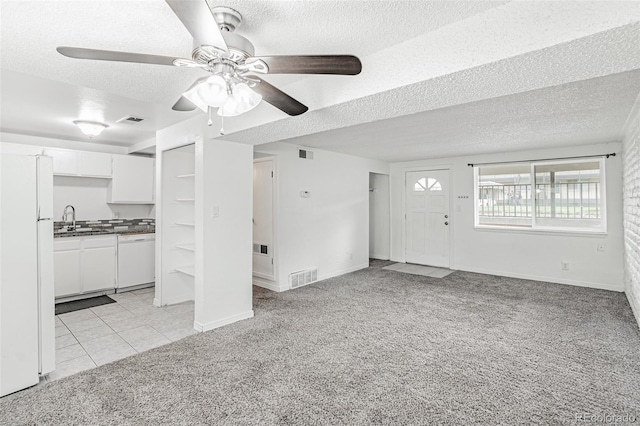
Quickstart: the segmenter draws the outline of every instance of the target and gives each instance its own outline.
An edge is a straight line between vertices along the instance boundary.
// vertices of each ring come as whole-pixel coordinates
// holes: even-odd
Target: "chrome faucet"
[[[76,227],[75,208],[71,205],[67,205],[64,209],[62,219],[64,222],[68,222],[68,208],[71,208],[72,214],[72,228],[73,229],[69,229],[69,226],[68,227],[69,230],[73,230],[75,231]]]

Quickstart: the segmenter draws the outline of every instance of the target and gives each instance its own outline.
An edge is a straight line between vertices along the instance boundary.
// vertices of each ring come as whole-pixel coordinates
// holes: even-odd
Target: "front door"
[[[406,172],[406,221],[405,258],[406,262],[448,268],[450,264],[449,259],[449,170],[431,170],[433,171]]]

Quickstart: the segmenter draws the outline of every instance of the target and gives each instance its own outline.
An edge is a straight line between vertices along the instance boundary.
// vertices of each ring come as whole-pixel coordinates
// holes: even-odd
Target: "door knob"
[[[444,217],[445,219],[448,218],[448,215],[445,215]]]
[[[444,222],[445,226],[446,225],[450,224],[448,222]]]

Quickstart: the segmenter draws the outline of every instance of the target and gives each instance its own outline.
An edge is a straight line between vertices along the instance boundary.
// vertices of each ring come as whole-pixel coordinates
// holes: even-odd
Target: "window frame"
[[[592,158],[570,158],[555,160],[547,160],[517,161],[501,163],[488,163],[472,167],[474,170],[473,190],[474,196],[474,228],[480,230],[507,231],[511,232],[516,231],[538,233],[590,234],[597,235],[607,235],[607,202],[605,157],[594,157]],[[535,171],[536,166],[563,164],[592,163],[596,161],[599,163],[600,179],[600,195],[599,206],[601,214],[599,228],[556,226],[545,226],[536,224],[537,199],[535,195],[536,180]],[[530,169],[530,179],[532,190],[531,207],[532,211],[531,222],[531,226],[498,225],[484,224],[479,224],[479,184],[480,168],[484,166],[493,166],[522,164],[528,162]]]

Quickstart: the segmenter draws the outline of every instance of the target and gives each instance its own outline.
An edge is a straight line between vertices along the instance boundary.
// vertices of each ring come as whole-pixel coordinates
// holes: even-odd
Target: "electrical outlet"
[[[605,252],[606,248],[606,247],[604,243],[599,243],[597,246],[597,251],[600,252]]]
[[[567,270],[571,269],[569,267],[569,262],[563,261],[561,261],[561,269],[563,270]]]

